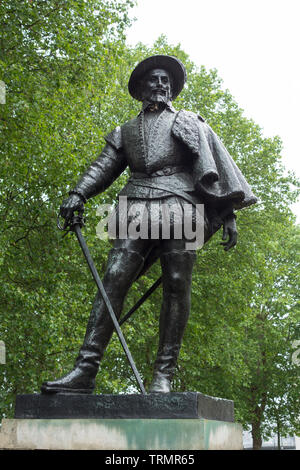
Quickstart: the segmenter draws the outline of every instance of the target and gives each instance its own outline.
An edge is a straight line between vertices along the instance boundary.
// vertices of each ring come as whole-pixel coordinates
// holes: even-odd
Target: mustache
[[[167,94],[167,91],[161,88],[156,88],[151,91],[154,93],[161,93],[165,95]]]

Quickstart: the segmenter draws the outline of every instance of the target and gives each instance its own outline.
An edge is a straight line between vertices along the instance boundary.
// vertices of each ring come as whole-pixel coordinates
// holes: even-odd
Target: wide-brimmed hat
[[[131,75],[128,84],[128,90],[132,97],[140,101],[142,101],[140,82],[144,75],[149,71],[153,69],[164,69],[171,75],[172,83],[172,95],[171,99],[174,100],[182,90],[186,80],[186,69],[180,60],[174,56],[162,55],[155,55],[147,58],[142,61],[136,66]]]

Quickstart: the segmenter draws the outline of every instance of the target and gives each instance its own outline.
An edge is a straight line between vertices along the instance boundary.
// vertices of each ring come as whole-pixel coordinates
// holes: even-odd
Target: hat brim
[[[131,96],[139,101],[142,101],[140,86],[140,82],[144,75],[151,70],[155,69],[164,69],[172,76],[172,95],[171,99],[174,100],[179,94],[183,88],[186,80],[186,69],[180,60],[173,56],[161,55],[156,55],[147,58],[138,64],[133,71],[128,82],[128,89]]]

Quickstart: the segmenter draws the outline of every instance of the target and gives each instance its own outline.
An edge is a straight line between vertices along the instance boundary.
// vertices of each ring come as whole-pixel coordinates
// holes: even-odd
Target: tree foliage
[[[135,64],[146,56],[155,53],[167,53],[179,57],[187,67],[188,84],[174,104],[176,109],[184,108],[201,114],[221,138],[259,198],[259,203],[238,213],[239,243],[235,249],[227,253],[221,249],[219,233],[199,252],[193,278],[192,308],[174,381],[175,391],[195,390],[212,395],[234,399],[237,419],[246,426],[251,426],[256,447],[273,428],[292,433],[299,425],[299,371],[291,359],[291,348],[299,322],[297,291],[299,284],[299,229],[289,208],[297,196],[295,176],[286,173],[281,164],[281,139],[264,137],[260,126],[246,118],[228,90],[224,90],[217,72],[196,67],[180,46],[171,46],[163,36],[150,48],[140,44],[133,48],[125,47],[124,32],[128,24],[129,1],[32,1],[4,2],[0,7],[2,31],[0,57],[1,79],[7,84],[6,105],[1,105],[1,191],[1,313],[0,336],[6,343],[7,363],[2,372],[3,381],[0,385],[1,411],[11,417],[16,393],[37,392],[43,380],[57,377],[71,368],[83,337],[95,289],[75,238],[71,236],[63,238],[56,228],[56,214],[62,200],[88,164],[96,158],[103,146],[103,136],[116,126],[135,116],[140,106],[129,97],[127,87],[129,75]],[[146,384],[150,382],[157,345],[161,293],[159,288],[123,328],[128,343]],[[136,389],[135,381],[117,339],[113,338],[105,356],[97,380],[97,393],[112,393]],[[128,177],[125,173],[104,193],[87,204],[87,222],[84,233],[100,273],[103,273],[110,243],[98,240],[95,235],[97,205],[101,202],[112,202]],[[158,262],[132,288],[125,306],[129,308],[161,273]]]

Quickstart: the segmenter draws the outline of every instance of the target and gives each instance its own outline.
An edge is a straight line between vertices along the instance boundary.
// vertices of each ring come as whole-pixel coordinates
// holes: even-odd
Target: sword
[[[101,294],[113,323],[119,339],[129,362],[138,384],[142,394],[146,394],[146,392],[140,376],[126,342],[113,309],[110,301],[107,295],[102,282],[97,271],[84,238],[81,231],[81,227],[84,225],[84,221],[81,211],[78,215],[74,215],[71,221],[67,220],[62,228],[59,222],[59,214],[57,220],[57,225],[60,230],[65,230],[69,227],[68,231],[72,231],[75,233],[83,253],[99,291]]]

